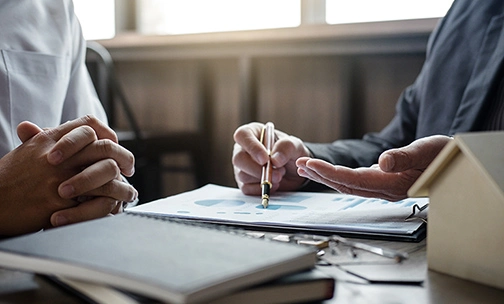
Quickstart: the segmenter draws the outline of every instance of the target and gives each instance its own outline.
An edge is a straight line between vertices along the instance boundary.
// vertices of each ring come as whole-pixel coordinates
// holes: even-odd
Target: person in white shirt
[[[85,65],[85,43],[71,0],[0,0],[0,189],[2,196],[0,203],[0,236],[8,236],[37,231],[44,228],[63,225],[105,216],[120,211],[124,202],[134,201],[138,194],[134,188],[122,179],[122,175],[131,176],[134,172],[134,155],[118,144],[116,135],[107,125],[106,115],[98,99]]]

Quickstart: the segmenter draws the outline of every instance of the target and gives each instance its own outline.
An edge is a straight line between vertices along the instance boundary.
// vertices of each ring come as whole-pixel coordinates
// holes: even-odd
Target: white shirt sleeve
[[[98,99],[85,65],[85,45],[80,26],[74,13],[72,1],[66,0],[18,0],[14,1],[0,0],[0,72],[0,158],[20,144],[16,130],[18,123],[28,120],[42,127],[54,127],[64,122],[87,114],[91,114],[106,122],[106,115]]]

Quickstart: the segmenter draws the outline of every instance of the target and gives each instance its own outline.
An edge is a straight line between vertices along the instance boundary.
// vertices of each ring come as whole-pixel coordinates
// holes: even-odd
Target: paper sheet
[[[157,214],[180,218],[201,219],[222,222],[272,226],[305,228],[341,232],[354,232],[410,235],[416,232],[422,225],[421,220],[409,221],[404,221],[412,212],[413,205],[417,204],[421,207],[429,202],[427,198],[406,199],[398,202],[392,202],[380,199],[374,199],[336,193],[316,192],[290,192],[276,193],[272,195],[268,208],[262,208],[260,197],[244,195],[239,189],[210,184],[201,188],[145,204],[129,209],[130,212]],[[426,217],[427,210],[423,210],[421,216]]]

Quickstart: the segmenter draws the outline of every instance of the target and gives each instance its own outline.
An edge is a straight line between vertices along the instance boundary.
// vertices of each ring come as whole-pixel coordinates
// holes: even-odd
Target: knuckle
[[[262,165],[266,163],[268,159],[268,155],[266,151],[267,151],[265,147],[261,145],[257,145],[252,147],[251,147],[249,155],[254,156],[257,162]],[[257,157],[262,156],[264,159],[264,161],[262,161]]]
[[[57,135],[59,131],[58,132],[57,128],[44,128],[42,132],[38,133],[35,137],[41,137],[46,138],[48,139],[53,137]]]
[[[107,159],[106,158],[105,163],[107,166],[107,171],[109,172],[113,172],[113,176],[114,178],[120,174],[120,170],[116,161],[112,159]]]
[[[81,179],[81,181],[78,186],[85,188],[93,184],[94,179],[95,178],[91,176],[93,175],[87,174],[82,174]]]
[[[66,136],[60,139],[62,145],[63,144],[65,146],[72,147],[76,147],[78,144],[78,142],[76,138],[71,136]]]
[[[136,196],[136,189],[132,186],[128,185],[127,190],[127,199],[125,200],[129,201],[133,201]]]
[[[297,147],[296,142],[296,140],[297,138],[293,136],[289,136],[285,138],[283,138],[281,139],[276,142],[277,150],[287,151],[286,152],[286,153],[290,153],[291,151],[295,151]]]
[[[97,138],[97,136],[95,131],[92,127],[85,125],[83,126],[82,126],[79,128],[83,131],[82,132],[86,138],[91,138],[89,139],[96,140]]]
[[[47,129],[41,132],[40,132],[33,137],[34,141],[36,141],[40,143],[43,142],[50,141],[55,142],[54,138],[53,138],[56,133],[54,129],[50,128],[52,129]]]
[[[98,120],[95,116],[91,114],[87,114],[82,117],[81,118],[82,123],[85,125],[92,125],[98,122]]]
[[[109,182],[105,184],[101,187],[101,188],[103,195],[108,196],[109,196],[114,193],[117,188],[117,187],[114,182]]]
[[[242,127],[237,128],[234,133],[233,136],[234,141],[237,142],[240,140],[245,132],[244,126],[240,126]]]
[[[127,163],[134,166],[135,162],[135,157],[133,153],[127,150],[125,151],[127,151],[126,155],[127,161]]]
[[[409,163],[411,161],[411,157],[409,152],[407,151],[401,150],[403,149],[398,149],[393,152],[395,158],[397,158],[401,160],[401,161],[405,163]]]
[[[242,146],[237,143],[236,142],[233,146],[233,156],[237,154],[242,152],[243,148],[242,150]]]
[[[238,167],[243,163],[244,153],[245,152],[241,151],[236,153],[232,156],[232,162],[233,166]]]
[[[253,122],[248,124],[244,125],[241,126],[236,129],[233,135],[233,137],[234,141],[241,144],[242,143],[246,143],[249,141],[253,138],[257,138],[256,136],[261,132],[259,131],[263,128],[263,124],[257,122]]]
[[[102,155],[107,156],[109,156],[113,154],[116,150],[116,145],[112,140],[106,139],[102,139],[97,142],[98,144],[98,148],[102,154]]]
[[[104,197],[100,198],[100,203],[99,205],[101,210],[99,212],[99,216],[97,213],[97,217],[101,217],[105,216],[114,210],[117,204],[117,200],[114,199],[109,197]]]

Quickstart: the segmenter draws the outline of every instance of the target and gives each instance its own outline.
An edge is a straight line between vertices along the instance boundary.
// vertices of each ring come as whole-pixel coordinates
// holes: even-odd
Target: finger
[[[235,178],[241,182],[247,184],[254,184],[258,185],[260,182],[260,178],[258,178],[255,176],[250,175],[243,171],[239,170],[235,175]]]
[[[81,203],[75,207],[62,210],[56,212],[52,214],[50,220],[52,225],[56,227],[85,221],[103,217],[111,213],[116,207],[119,202],[111,198],[105,197],[98,197]]]
[[[124,182],[121,180],[115,179],[108,182],[99,187],[82,194],[85,196],[92,197],[100,196],[104,196],[112,198],[118,201],[127,202],[132,202],[137,199],[138,193],[136,189],[130,184]]]
[[[69,179],[61,183],[58,188],[58,194],[63,198],[75,198],[101,186],[116,178],[119,174],[119,169],[116,163],[113,159],[106,159],[97,162],[91,166],[88,167],[79,173],[73,176]]]
[[[245,195],[261,195],[261,182],[260,178],[255,177],[248,174],[242,171],[237,170],[235,173],[235,179],[239,187]],[[274,169],[272,173],[272,186],[269,192],[273,193],[277,191],[280,186],[280,183],[285,172],[286,171],[282,168],[278,169]]]
[[[278,167],[282,167],[291,162],[295,162],[298,158],[303,157],[307,157],[311,155],[308,150],[300,139],[296,137],[287,135],[288,136],[283,136],[277,141],[273,147],[272,151],[272,155],[271,159],[274,166]]]
[[[123,212],[125,208],[125,207],[127,204],[123,202],[121,202],[119,201],[116,205],[116,206],[111,212],[111,214],[118,214]]]
[[[93,128],[89,127],[91,126],[84,125],[71,130],[60,138],[52,148],[48,154],[47,159],[49,163],[53,165],[57,165],[76,154],[89,144],[97,140],[97,136]]]
[[[330,183],[336,186],[337,190],[344,189],[352,189],[352,192],[356,190],[368,191],[372,188],[374,192],[380,192],[387,187],[389,182],[386,174],[376,169],[364,168],[352,169],[342,166],[334,165],[318,159],[308,159],[305,167],[299,167],[306,172],[302,172],[307,177],[318,182]],[[346,190],[345,193],[349,193]]]
[[[28,121],[25,121],[20,123],[17,127],[17,133],[19,138],[23,143],[34,136],[35,135],[44,130],[41,129],[41,128],[34,124]]]
[[[301,167],[306,167],[306,165],[307,161],[312,159],[314,158],[306,157],[301,157],[296,160],[296,166]]]
[[[406,197],[405,195],[396,195],[392,193],[385,191],[379,191],[376,189],[366,189],[358,188],[354,187],[355,185],[341,183],[336,182],[321,175],[314,171],[302,169],[300,168],[298,171],[301,176],[308,178],[314,181],[325,185],[341,193],[366,197],[379,198],[392,201],[396,201],[402,199]]]
[[[252,159],[260,165],[264,165],[268,161],[269,157],[268,151],[266,149],[259,139],[263,125],[259,123],[252,123],[239,127],[234,133],[233,137],[235,141],[242,149],[244,151],[250,155]]]
[[[233,166],[238,170],[244,172],[245,174],[255,178],[258,180],[260,179],[262,170],[262,165],[252,158],[251,154],[245,151],[239,144],[235,144],[234,147],[232,161]]]
[[[388,180],[383,179],[386,175],[379,170],[367,168],[361,168],[353,169],[346,167],[337,165],[333,165],[325,161],[318,159],[310,159],[306,161],[305,170],[313,172],[325,179],[331,182],[347,186],[350,186],[355,189],[383,189],[386,184],[387,186]]]
[[[401,148],[388,150],[380,155],[379,164],[381,169],[386,172],[399,172],[411,169],[425,169],[432,161],[450,140],[450,138],[446,136],[440,136],[436,135],[419,139],[407,146]]]
[[[244,194],[249,195],[255,195],[259,194],[260,177],[259,179],[259,177],[248,174],[247,172],[242,170],[238,167],[233,165],[233,169],[235,180],[238,186],[242,191]]]
[[[107,139],[100,139],[102,140],[97,140],[89,144],[77,154],[68,160],[69,165],[77,167],[87,167],[101,160],[108,159],[113,159],[116,163],[121,173],[128,177],[133,175],[135,171],[135,158],[132,153],[123,147]]]
[[[300,175],[326,185],[343,193],[358,195],[369,197],[377,197],[394,201],[406,198],[408,189],[422,172],[418,170],[410,170],[400,173],[390,173],[384,172],[376,168],[362,168],[352,169],[341,166],[335,166],[320,160],[309,160],[306,167],[301,166],[298,172]]]
[[[248,184],[243,183],[240,187],[241,191],[246,195],[254,196],[258,196],[261,195],[261,189],[258,183]]]
[[[114,131],[103,122],[98,119],[92,115],[87,115],[64,123],[57,127],[47,130],[48,135],[56,141],[57,141],[63,136],[72,130],[80,126],[84,126],[85,125],[89,126],[95,130],[96,134],[99,139],[107,139],[111,140],[116,143],[118,142],[117,137]]]

